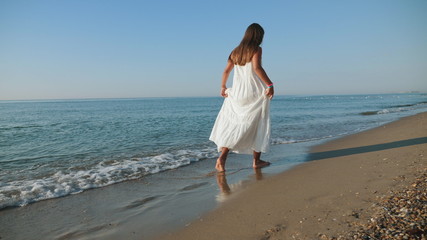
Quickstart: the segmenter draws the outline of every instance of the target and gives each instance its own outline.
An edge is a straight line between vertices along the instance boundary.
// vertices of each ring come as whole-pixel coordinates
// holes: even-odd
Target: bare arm
[[[262,49],[261,46],[257,52],[256,52],[252,58],[252,60],[253,68],[258,77],[267,85],[271,85],[273,84],[271,80],[269,78],[267,74],[263,68],[261,64],[262,54]],[[272,86],[266,89],[266,95],[272,99],[274,94],[274,89]]]
[[[227,90],[226,84],[228,79],[231,72],[234,67],[234,65],[230,59],[229,59],[225,68],[222,76],[221,89],[221,96],[225,97],[229,97],[228,96],[225,92],[226,88]]]

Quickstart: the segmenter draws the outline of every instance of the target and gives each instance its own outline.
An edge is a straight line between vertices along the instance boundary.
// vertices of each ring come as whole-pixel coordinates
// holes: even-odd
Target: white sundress
[[[266,86],[254,72],[251,61],[243,66],[237,65],[234,66],[233,86],[225,91],[229,96],[225,98],[221,109],[214,124],[209,140],[213,141],[217,146],[220,152],[223,146],[228,148],[233,152],[247,154],[252,154],[253,151],[260,152],[267,152],[269,148],[270,138],[270,115],[269,117],[270,99],[265,95]]]

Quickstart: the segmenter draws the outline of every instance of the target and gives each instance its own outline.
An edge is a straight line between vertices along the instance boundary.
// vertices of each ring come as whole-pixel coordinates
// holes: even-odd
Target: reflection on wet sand
[[[220,172],[216,174],[217,179],[217,183],[220,190],[216,197],[217,201],[222,202],[226,200],[229,195],[233,192],[233,188],[235,191],[242,183],[241,181],[237,183],[229,185],[228,185],[225,172]],[[258,169],[254,169],[255,177],[256,180],[262,180],[263,178],[262,170],[259,167]]]
[[[217,173],[217,183],[220,189],[221,193],[227,195],[231,194],[231,190],[227,182],[226,175],[224,172],[220,172],[222,173]]]
[[[254,168],[255,176],[256,180],[262,180],[263,178],[263,176],[261,168],[256,168],[255,170]]]

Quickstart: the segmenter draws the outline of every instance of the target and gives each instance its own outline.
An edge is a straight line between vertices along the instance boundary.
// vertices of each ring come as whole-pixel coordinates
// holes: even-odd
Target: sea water
[[[218,155],[216,147],[208,138],[223,99],[218,97],[206,97],[202,98],[149,98],[127,99],[54,100],[32,101],[0,101],[0,209],[13,206],[21,206],[42,200],[76,194],[89,189],[102,187],[127,180],[142,178],[150,174],[161,174],[167,170],[182,167],[196,162],[214,158]],[[271,105],[272,145],[301,143],[314,143],[321,139],[329,139],[358,132],[427,110],[427,95],[419,93],[406,94],[354,95],[296,96],[276,96]]]

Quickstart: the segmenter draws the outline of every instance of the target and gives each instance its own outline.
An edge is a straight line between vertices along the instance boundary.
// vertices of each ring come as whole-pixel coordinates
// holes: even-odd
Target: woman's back
[[[247,62],[244,66],[236,65],[234,67],[233,85],[229,92],[229,96],[236,100],[240,100],[242,104],[247,104],[251,102],[258,101],[260,97],[265,97],[264,91],[265,87],[264,87],[262,82],[256,74],[254,70],[253,71],[253,66],[252,62]]]

